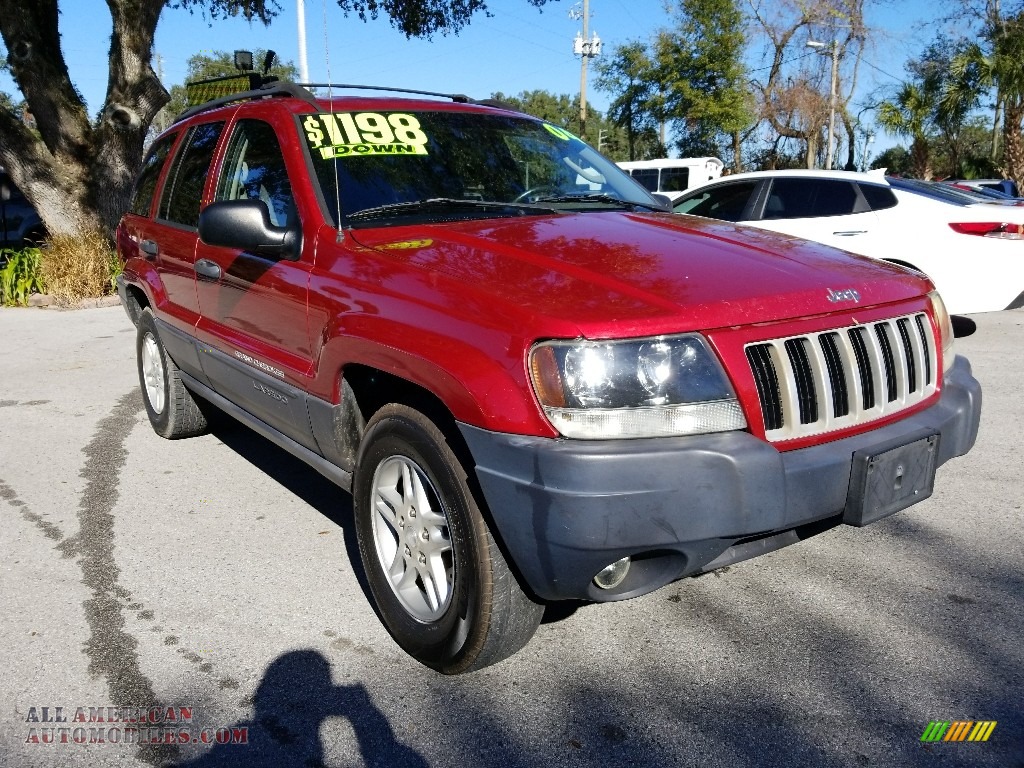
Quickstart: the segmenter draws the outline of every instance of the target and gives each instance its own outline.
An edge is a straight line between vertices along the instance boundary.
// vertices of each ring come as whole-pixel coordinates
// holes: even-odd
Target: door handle
[[[857,230],[853,231],[837,231],[833,232],[833,235],[844,237],[849,236],[854,236],[858,235],[867,234],[867,230]]]
[[[195,262],[194,267],[195,271],[199,276],[215,280],[219,279],[222,275],[221,267],[213,261],[206,259],[200,259]]]
[[[144,258],[151,260],[160,254],[158,245],[154,240],[145,239],[140,242],[140,250],[145,254]]]

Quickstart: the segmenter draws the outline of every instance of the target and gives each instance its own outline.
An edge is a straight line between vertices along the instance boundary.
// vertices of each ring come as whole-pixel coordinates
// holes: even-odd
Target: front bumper
[[[532,591],[542,599],[618,600],[644,594],[685,575],[701,572],[772,550],[840,524],[846,507],[854,453],[890,444],[920,432],[939,432],[937,465],[968,452],[976,441],[982,393],[966,359],[957,357],[946,377],[939,403],[899,421],[862,434],[785,453],[744,431],[674,438],[592,441],[553,439],[490,432],[460,423],[460,428],[474,458],[478,480],[506,554]],[[614,590],[601,590],[591,581],[602,568],[626,555],[634,559],[626,580]]]

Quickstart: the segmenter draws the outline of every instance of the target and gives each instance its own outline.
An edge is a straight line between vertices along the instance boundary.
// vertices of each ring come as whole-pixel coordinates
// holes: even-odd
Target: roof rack
[[[254,89],[226,95],[189,108],[180,114],[174,121],[176,123],[195,115],[217,107],[240,101],[253,100],[277,96],[286,96],[299,99],[318,109],[317,98],[307,89],[316,88],[362,90],[369,90],[426,96],[449,99],[454,102],[498,107],[513,111],[520,111],[510,105],[491,99],[477,100],[462,94],[453,94],[385,86],[325,83],[297,83],[274,81]]]
[[[316,108],[317,104],[316,97],[305,88],[295,83],[276,81],[264,85],[259,88],[223,96],[187,109],[176,118],[175,123],[179,122],[187,118],[214,108],[239,101],[251,100],[279,96],[287,96],[299,99]]]

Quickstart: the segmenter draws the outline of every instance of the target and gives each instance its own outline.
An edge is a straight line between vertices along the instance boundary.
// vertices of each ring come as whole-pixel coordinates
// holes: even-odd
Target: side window
[[[167,181],[164,186],[157,218],[197,228],[202,195],[213,156],[224,122],[197,125],[191,128],[182,145],[169,172]]]
[[[890,208],[897,205],[897,199],[895,195],[888,186],[867,184],[859,184],[860,189],[871,210],[875,211]]]
[[[259,199],[267,204],[271,222],[276,226],[284,226],[293,222],[296,216],[293,196],[282,153],[276,134],[270,125],[260,120],[246,119],[238,122],[231,136],[217,188],[215,200]]]
[[[688,187],[689,168],[682,167],[680,168],[666,168],[661,170],[661,192],[678,192],[685,191]]]
[[[841,180],[804,178],[781,178],[773,181],[763,216],[764,219],[780,219],[805,218],[854,214],[858,198],[853,183]]]
[[[685,213],[734,222],[742,221],[743,214],[751,195],[757,187],[758,181],[749,181],[722,185],[709,189],[682,202],[673,209],[677,213]]]
[[[152,146],[145,159],[136,181],[131,202],[129,208],[130,212],[142,216],[149,216],[159,177],[168,156],[177,134],[172,134],[163,137]]]
[[[655,168],[650,169],[632,169],[631,176],[647,190],[653,192],[658,190],[659,176],[659,170]]]

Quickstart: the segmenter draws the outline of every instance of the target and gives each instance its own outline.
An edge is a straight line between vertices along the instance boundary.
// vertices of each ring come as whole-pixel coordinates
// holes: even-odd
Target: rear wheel
[[[466,471],[449,446],[442,432],[421,413],[402,405],[388,405],[370,420],[360,450],[354,485],[356,528],[360,551],[370,587],[386,628],[402,648],[422,663],[446,674],[468,672],[493,664],[517,652],[533,636],[544,610],[523,592],[494,541],[467,480]]]
[[[137,329],[137,358],[140,383],[148,417],[156,433],[168,439],[184,438],[202,434],[207,430],[207,421],[192,395],[182,381],[178,367],[166,352],[158,333],[152,310],[147,308],[140,313]]]

